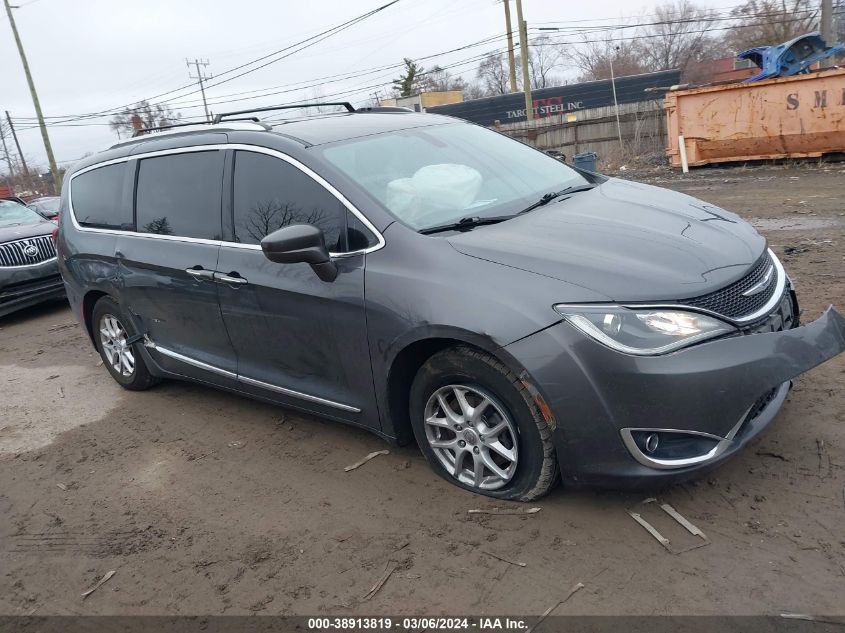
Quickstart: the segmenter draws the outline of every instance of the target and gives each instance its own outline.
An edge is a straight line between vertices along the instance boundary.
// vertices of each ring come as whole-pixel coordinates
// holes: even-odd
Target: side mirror
[[[320,279],[327,282],[335,281],[338,273],[336,265],[332,262],[327,248],[322,230],[315,226],[306,224],[296,224],[281,228],[266,236],[262,239],[260,244],[265,257],[271,261],[278,263],[308,263]]]

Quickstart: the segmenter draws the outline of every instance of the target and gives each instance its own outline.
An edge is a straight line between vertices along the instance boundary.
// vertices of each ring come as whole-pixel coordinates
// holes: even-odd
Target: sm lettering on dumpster
[[[813,108],[825,108],[831,105],[845,106],[845,88],[843,88],[840,94],[836,95],[839,99],[835,103],[833,98],[829,97],[829,90],[824,90],[814,91],[812,97],[808,94],[791,93],[786,96],[786,110],[795,110],[806,103],[810,103]]]

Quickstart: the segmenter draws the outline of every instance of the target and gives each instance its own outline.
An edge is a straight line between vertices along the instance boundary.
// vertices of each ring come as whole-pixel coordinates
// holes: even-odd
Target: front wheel
[[[103,297],[95,304],[92,316],[96,345],[104,364],[116,382],[125,388],[131,390],[145,390],[156,383],[157,379],[151,375],[136,348],[137,344],[127,344],[129,336],[125,326],[126,320],[116,302],[108,297]]]
[[[557,462],[549,428],[532,396],[517,376],[491,355],[469,347],[456,347],[436,353],[423,365],[412,384],[410,398],[410,415],[415,437],[424,455],[437,473],[458,486],[496,498],[527,501],[541,497],[551,489],[557,480]]]

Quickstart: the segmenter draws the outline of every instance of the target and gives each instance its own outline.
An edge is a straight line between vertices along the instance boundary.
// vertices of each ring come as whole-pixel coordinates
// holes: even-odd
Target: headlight
[[[727,323],[706,315],[690,311],[659,309],[631,309],[616,305],[576,306],[558,303],[553,308],[578,330],[597,341],[617,351],[637,355],[655,355],[669,352],[703,340],[735,332],[735,328]]]

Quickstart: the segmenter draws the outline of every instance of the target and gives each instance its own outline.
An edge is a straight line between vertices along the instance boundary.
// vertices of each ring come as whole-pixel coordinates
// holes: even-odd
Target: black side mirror
[[[305,224],[296,224],[281,228],[266,236],[261,241],[261,248],[266,258],[277,263],[308,263],[320,279],[327,282],[335,281],[338,273],[336,265],[332,262],[326,245],[323,231],[316,226]]]

